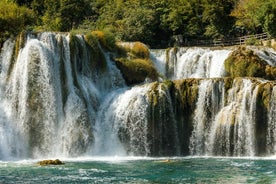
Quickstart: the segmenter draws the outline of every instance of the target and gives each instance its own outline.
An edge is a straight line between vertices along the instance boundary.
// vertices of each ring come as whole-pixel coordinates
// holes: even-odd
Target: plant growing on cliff
[[[121,71],[123,76],[128,84],[130,85],[143,82],[147,78],[148,78],[152,80],[157,80],[158,78],[158,74],[156,70],[152,64],[150,60],[146,59],[134,59],[120,58],[116,58],[115,61],[117,66]]]
[[[90,32],[85,35],[85,40],[87,44],[90,51],[89,54],[90,52],[91,67],[93,68],[95,67],[101,69],[105,69],[107,64],[106,65],[106,60],[104,54],[101,49],[99,43],[100,45],[100,39],[104,39],[104,37],[103,36],[99,38],[99,35],[96,35],[95,32]],[[99,33],[101,33],[100,31]]]
[[[106,49],[110,51],[113,51],[116,47],[116,42],[115,35],[111,33],[112,32],[106,30],[102,31],[101,31],[95,30],[97,31],[92,31],[91,34],[92,35],[96,38],[97,38],[99,42],[101,45],[102,46]]]
[[[121,71],[128,85],[129,84],[130,85],[143,82],[147,78],[151,79],[152,80],[157,80],[159,76],[151,60],[150,59],[150,54],[148,48],[143,44],[139,42],[136,42],[132,43],[118,43],[117,46],[117,56],[114,60],[117,66]]]
[[[273,67],[269,65],[255,54],[254,51],[250,50],[245,47],[238,47],[237,49],[233,51],[230,55],[225,61],[225,69],[229,76],[232,77],[259,77],[267,79],[275,79],[276,74],[275,71],[276,71],[275,67]]]

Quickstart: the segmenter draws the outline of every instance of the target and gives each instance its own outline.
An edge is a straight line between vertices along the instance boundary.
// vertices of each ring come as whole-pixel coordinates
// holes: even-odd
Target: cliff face
[[[0,83],[1,92],[0,97],[0,133],[0,159],[54,156],[106,155],[130,155],[163,156],[195,155],[226,156],[263,156],[276,153],[275,125],[276,121],[275,104],[276,89],[275,82],[276,53],[271,49],[258,47],[236,47],[224,49],[196,48],[176,48],[164,50],[150,50],[144,45],[140,43],[122,43],[109,47],[100,35],[77,35],[48,33],[38,34],[21,34],[16,41],[10,40],[6,41],[1,51],[0,64],[1,68]]]

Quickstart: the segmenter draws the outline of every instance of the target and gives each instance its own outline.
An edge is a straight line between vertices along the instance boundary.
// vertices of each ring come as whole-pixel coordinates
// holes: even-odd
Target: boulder
[[[58,159],[54,160],[43,160],[38,162],[38,164],[42,166],[51,165],[63,165],[64,163]]]

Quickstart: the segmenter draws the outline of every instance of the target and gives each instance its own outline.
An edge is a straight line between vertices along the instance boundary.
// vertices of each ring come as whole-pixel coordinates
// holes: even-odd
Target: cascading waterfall
[[[214,83],[214,82],[210,80],[205,80],[207,81],[202,81],[202,82],[199,87],[199,95],[198,100],[196,106],[194,118],[194,129],[191,138],[190,148],[192,156],[193,155],[202,155],[206,153],[208,149],[211,145],[208,145],[207,141],[211,131],[214,129],[210,128],[213,126],[213,122],[215,119],[215,117],[219,110],[223,106],[224,92],[224,86],[223,82],[219,81],[218,83]]]
[[[208,78],[223,77],[225,76],[224,65],[224,60],[227,58],[231,51],[231,49],[219,50],[214,50],[199,48],[174,48],[167,50],[151,50],[153,60],[159,72],[163,75],[170,79],[196,78]]]
[[[276,101],[275,103],[276,95],[276,87],[273,87],[273,88],[270,99],[270,109],[268,115],[267,136],[266,134],[267,144],[267,148],[266,152],[269,154],[275,154],[276,152],[276,132]]]
[[[229,156],[233,155],[238,156],[254,156],[255,152],[255,143],[254,136],[255,134],[254,125],[256,113],[256,105],[258,86],[253,85],[250,80],[243,79],[245,80],[236,80],[233,82],[233,86],[228,93],[226,102],[218,102],[219,99],[213,97],[225,97],[224,88],[221,83],[219,90],[209,89],[214,87],[216,85],[210,85],[210,81],[204,81],[200,86],[199,93],[199,97],[195,114],[194,130],[191,139],[191,153],[194,155],[224,155]],[[219,92],[215,95],[210,93],[215,91]]]
[[[149,104],[144,96],[147,90],[147,87],[135,87],[129,90],[121,90],[113,92],[107,99],[102,106],[99,112],[97,119],[95,129],[96,127],[95,138],[96,136],[94,150],[97,155],[110,155],[108,154],[117,155],[122,155],[131,154],[135,153],[136,154],[143,153],[144,156],[149,152],[147,144],[147,118],[146,114]],[[128,141],[127,150],[124,149],[122,144],[119,140],[120,136],[123,142]],[[126,136],[121,134],[126,133]]]
[[[151,58],[164,82],[154,82],[141,84],[134,86],[126,86],[124,78],[113,60],[117,53],[105,50],[97,41],[97,53],[88,43],[85,36],[78,35],[74,36],[64,33],[42,33],[22,35],[20,43],[8,39],[3,46],[0,57],[0,160],[49,157],[71,157],[84,155],[93,156],[126,156],[130,155],[151,156],[203,155],[214,156],[248,156],[271,155],[276,154],[276,145],[275,126],[276,116],[275,107],[276,89],[274,81],[269,81],[258,78],[227,78],[224,67],[224,62],[234,48],[221,49],[217,50],[204,48],[175,48],[164,50],[151,50]],[[251,48],[271,66],[275,65],[275,52],[268,50],[263,51],[256,48]]]
[[[4,111],[1,115],[0,130],[5,133],[1,134],[0,145],[1,159],[8,159],[8,154],[12,157],[29,157],[68,156],[77,156],[86,152],[93,144],[93,134],[92,127],[95,122],[95,116],[98,105],[103,97],[97,89],[102,89],[102,93],[107,93],[113,89],[124,86],[124,81],[118,69],[115,69],[115,64],[110,64],[110,60],[107,60],[107,67],[104,71],[93,74],[92,69],[89,68],[89,56],[83,37],[76,37],[78,45],[74,47],[70,46],[70,40],[69,35],[63,34],[43,33],[38,35],[27,35],[23,48],[19,52],[17,58],[14,58],[14,42],[7,41],[1,52],[1,111]],[[94,82],[96,77],[103,82],[98,84]]]

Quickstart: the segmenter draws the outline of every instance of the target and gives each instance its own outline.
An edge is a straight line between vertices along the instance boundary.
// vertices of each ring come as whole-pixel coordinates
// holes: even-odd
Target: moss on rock
[[[42,166],[53,165],[63,165],[64,163],[58,159],[54,160],[43,160],[38,162],[38,164]]]
[[[135,42],[134,41],[133,46],[131,50],[131,53],[135,56],[139,58],[148,59],[150,55],[150,53],[148,49],[145,45],[140,42]]]
[[[273,67],[269,65],[263,60],[254,53],[254,51],[250,50],[245,47],[238,47],[237,49],[232,52],[225,62],[225,69],[229,76],[232,77],[259,77],[267,79],[275,79],[276,77],[276,67]]]
[[[150,58],[150,54],[148,48],[143,44],[139,42],[135,42],[133,43],[118,43],[117,46],[117,54],[116,58],[113,58],[117,66],[120,70],[127,84],[130,85],[137,84],[145,81],[147,78],[154,81],[158,80],[159,75],[153,64],[153,63]]]
[[[101,45],[101,46],[110,51],[114,51],[116,47],[116,41],[115,37],[111,32],[107,31],[103,31],[95,30],[97,31],[92,31],[90,34],[94,36],[96,38],[97,38]]]
[[[90,61],[91,66],[90,64],[91,69],[95,68],[103,70],[105,70],[107,66],[106,60],[103,52],[99,46],[99,41],[96,35],[93,32],[91,33],[86,34],[84,38],[89,50],[90,57],[91,63]]]
[[[143,82],[147,78],[148,78],[152,80],[157,80],[158,78],[158,74],[156,70],[153,65],[149,59],[134,59],[120,58],[116,58],[115,61],[117,66],[120,70],[128,85],[131,85]]]

